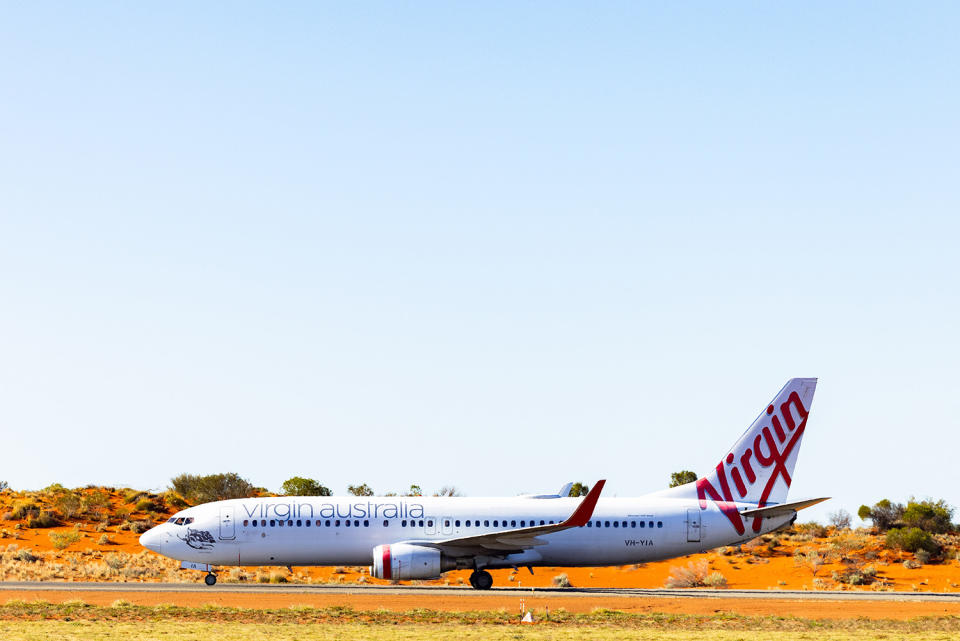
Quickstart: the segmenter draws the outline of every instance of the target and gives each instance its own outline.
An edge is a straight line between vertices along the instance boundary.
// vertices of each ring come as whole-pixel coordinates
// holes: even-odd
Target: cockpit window
[[[182,517],[175,519],[175,524],[178,525],[183,525],[185,521],[186,520]]]

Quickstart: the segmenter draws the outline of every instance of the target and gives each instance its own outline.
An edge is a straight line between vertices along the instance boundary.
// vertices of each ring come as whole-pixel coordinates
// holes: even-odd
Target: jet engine
[[[373,563],[370,569],[371,577],[390,580],[429,579],[439,578],[442,572],[456,567],[456,561],[443,555],[438,549],[417,545],[400,543],[396,544],[376,546],[373,550]]]

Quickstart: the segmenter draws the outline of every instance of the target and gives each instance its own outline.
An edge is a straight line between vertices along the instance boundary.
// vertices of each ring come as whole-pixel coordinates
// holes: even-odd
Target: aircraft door
[[[687,509],[687,542],[701,542],[701,514],[699,509]]]
[[[234,506],[220,506],[220,527],[219,538],[222,540],[233,540],[235,536]]]

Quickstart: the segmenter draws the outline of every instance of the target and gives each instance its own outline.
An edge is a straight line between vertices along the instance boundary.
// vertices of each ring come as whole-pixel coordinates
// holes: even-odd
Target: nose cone
[[[159,554],[162,554],[162,544],[163,536],[160,530],[162,526],[158,526],[153,528],[152,528],[140,536],[139,543],[144,547]]]

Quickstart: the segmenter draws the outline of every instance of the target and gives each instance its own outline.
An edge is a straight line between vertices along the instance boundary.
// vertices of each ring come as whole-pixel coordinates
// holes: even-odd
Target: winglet
[[[605,484],[605,480],[599,480],[593,487],[571,516],[560,525],[564,527],[580,527],[586,524],[591,518],[603,488]]]

